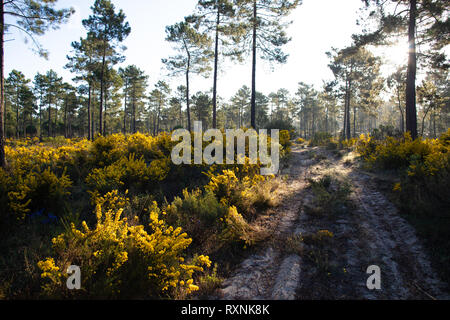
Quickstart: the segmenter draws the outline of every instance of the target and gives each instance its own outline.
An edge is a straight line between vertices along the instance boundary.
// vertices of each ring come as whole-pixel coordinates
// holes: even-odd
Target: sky
[[[332,73],[327,66],[329,62],[325,53],[333,47],[342,48],[351,44],[351,35],[357,31],[358,10],[362,4],[361,0],[305,0],[287,19],[294,21],[287,31],[292,40],[283,49],[289,56],[287,63],[282,65],[276,64],[271,65],[259,59],[257,65],[257,90],[266,94],[285,88],[294,94],[300,81],[312,84],[319,90],[324,80],[332,79]],[[132,30],[130,36],[123,42],[127,49],[124,53],[126,60],[123,65],[133,64],[144,70],[149,77],[149,91],[158,80],[168,80],[174,90],[178,84],[183,84],[183,78],[169,77],[161,62],[161,58],[166,58],[173,54],[171,44],[165,41],[165,27],[180,21],[186,16],[193,13],[197,0],[113,0],[116,9],[123,9]],[[37,39],[50,54],[48,61],[32,52],[32,42],[25,43],[23,35],[15,31],[8,35],[5,47],[5,70],[7,75],[13,68],[21,71],[31,80],[37,72],[44,73],[50,69],[54,70],[68,82],[75,76],[63,67],[68,62],[66,57],[71,51],[71,43],[87,35],[81,21],[90,15],[93,0],[59,0],[58,7],[74,7],[75,13],[67,24],[61,25],[60,30],[52,30]],[[251,72],[250,57],[242,64],[233,64],[226,62],[219,77],[218,95],[228,100],[243,85],[251,86]],[[213,78],[205,79],[199,76],[194,76],[191,85],[192,93],[210,90]],[[406,51],[404,54],[395,52],[387,55],[396,60],[406,58]]]

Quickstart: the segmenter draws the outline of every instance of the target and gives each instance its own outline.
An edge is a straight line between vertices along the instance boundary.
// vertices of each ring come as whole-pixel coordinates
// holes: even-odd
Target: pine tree
[[[147,85],[148,77],[143,70],[139,69],[136,65],[132,65],[123,69],[119,69],[119,73],[122,78],[124,85],[124,89],[123,93],[124,97],[123,130],[126,134],[127,121],[126,121],[128,114],[130,117],[130,132],[134,134],[137,130],[136,123],[136,119],[139,118],[139,111],[144,105],[145,92],[147,89]]]
[[[197,29],[202,26],[202,31],[209,34],[213,34],[214,42],[214,60],[213,83],[213,94],[212,103],[213,109],[212,114],[212,124],[213,128],[217,128],[217,89],[218,79],[219,61],[222,51],[225,56],[237,58],[240,58],[240,54],[232,45],[231,38],[235,35],[234,28],[235,9],[231,0],[199,0],[197,7],[197,13],[187,19],[194,21],[197,25]]]
[[[238,8],[237,15],[237,19],[241,22],[236,28],[235,41],[242,46],[242,52],[251,52],[252,57],[251,116],[251,127],[256,128],[256,73],[257,57],[258,53],[262,59],[272,62],[285,63],[288,56],[280,49],[291,40],[286,34],[285,30],[289,23],[283,22],[283,18],[292,12],[301,2],[300,0],[236,0],[236,4]]]
[[[422,58],[428,59],[429,64],[435,67],[439,67],[448,68],[448,60],[446,57],[445,48],[448,44],[448,33],[450,2],[443,0],[430,1],[412,0],[394,0],[389,2],[380,0],[362,0],[370,11],[369,17],[376,19],[378,23],[375,31],[367,31],[361,35],[355,35],[354,38],[359,46],[369,43],[380,45],[381,44],[389,44],[390,37],[396,38],[400,35],[407,35],[409,45],[406,88],[405,96],[406,98],[406,129],[414,139],[418,137],[417,128],[416,89],[417,59]],[[431,48],[423,55],[419,56],[416,49],[417,43],[426,44]]]
[[[34,43],[39,54],[46,57],[47,53],[40,45],[34,37],[36,35],[41,35],[51,28],[56,29],[60,23],[66,22],[73,12],[73,9],[63,9],[57,10],[53,8],[58,0],[35,0],[31,1],[13,0],[6,1],[2,0],[0,6],[0,166],[4,167],[6,163],[4,147],[5,143],[4,116],[4,50],[5,34],[9,28],[15,28],[26,34]],[[5,22],[5,17],[9,17],[12,21]]]
[[[356,106],[352,103],[361,91],[363,85],[365,81],[375,81],[374,74],[377,77],[379,73],[379,67],[380,61],[369,51],[363,47],[355,46],[351,46],[341,50],[333,49],[333,52],[327,53],[331,61],[329,66],[333,73],[336,80],[335,84],[338,88],[344,101],[344,109],[343,138],[348,139],[352,138],[351,129],[351,109],[353,104],[354,117],[353,119],[354,127],[354,135],[356,131],[355,125],[356,121]]]
[[[244,113],[248,105],[249,106],[250,105],[251,93],[250,89],[246,86],[244,84],[244,86],[240,88],[236,94],[231,98],[231,105],[235,115],[235,120],[236,126],[241,129],[244,125]]]
[[[9,75],[6,81],[9,88],[8,93],[11,96],[9,100],[12,102],[12,106],[15,112],[15,130],[16,138],[19,139],[20,137],[20,115],[25,107],[23,103],[23,94],[26,89],[28,84],[31,80],[26,79],[24,74],[21,72],[16,70],[12,70]]]
[[[173,43],[178,54],[167,59],[162,59],[163,62],[172,75],[177,75],[184,74],[186,81],[186,98],[187,120],[188,130],[191,131],[190,98],[190,74],[201,74],[206,76],[211,69],[209,63],[212,57],[212,54],[210,50],[211,40],[207,35],[199,32],[193,28],[189,22],[185,20],[185,21],[166,27],[166,41]]]
[[[155,86],[155,88],[150,94],[150,102],[155,108],[153,130],[153,135],[157,135],[160,131],[161,115],[164,111],[165,105],[166,107],[168,97],[171,91],[169,86],[166,82],[162,81],[158,81]]]
[[[98,69],[100,65],[99,59],[97,54],[99,50],[100,42],[89,34],[85,40],[81,38],[79,42],[72,42],[73,54],[72,56],[66,56],[69,61],[65,68],[69,69],[72,72],[79,75],[73,79],[75,82],[84,81],[87,83],[88,87],[87,113],[88,131],[88,139],[90,140],[94,138],[94,129],[92,125],[92,93],[95,79],[95,75],[99,73]]]
[[[57,102],[59,98],[63,84],[62,79],[54,70],[50,70],[46,73],[45,78],[46,85],[45,83],[46,90],[45,97],[47,104],[47,136],[50,137],[56,134],[55,130],[56,130],[52,124],[52,105],[55,110],[55,115],[57,111]],[[56,115],[55,118],[56,121]]]
[[[82,21],[83,25],[88,31],[88,36],[99,41],[98,52],[101,62],[98,76],[100,81],[99,114],[99,133],[103,135],[103,113],[105,86],[105,79],[108,68],[108,64],[115,64],[123,60],[123,59],[117,51],[120,43],[124,41],[126,37],[130,34],[131,30],[128,22],[124,22],[126,17],[122,10],[116,13],[115,8],[110,0],[96,0],[91,8],[93,12],[89,18]]]

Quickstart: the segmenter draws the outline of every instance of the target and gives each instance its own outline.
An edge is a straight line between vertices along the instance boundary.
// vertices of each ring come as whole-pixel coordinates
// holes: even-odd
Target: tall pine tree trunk
[[[398,106],[401,116],[400,122],[401,121],[400,125],[400,129],[402,133],[402,135],[405,131],[404,124],[405,120],[404,119],[404,114],[401,103],[400,90],[397,89],[397,92]]]
[[[107,119],[107,109],[108,93],[108,89],[109,88],[105,87],[104,92],[104,111],[103,131],[103,135],[106,136],[107,134],[107,123],[106,125]]]
[[[100,96],[99,115],[99,130],[100,136],[103,132],[103,127],[102,129],[103,121],[103,109],[104,89],[104,79],[106,60],[106,44],[104,44],[101,72],[100,77]]]
[[[64,117],[64,136],[67,140],[68,136],[67,121],[67,112],[68,104],[67,97],[65,102]]]
[[[190,109],[190,105],[189,86],[189,80],[190,62],[190,56],[188,59],[188,67],[186,73],[186,97],[187,113],[188,131],[191,132],[191,122]]]
[[[52,126],[51,119],[51,93],[49,93],[48,110],[48,136],[50,139],[52,131],[51,130],[51,124]]]
[[[415,86],[417,66],[416,47],[416,42],[415,35],[416,27],[417,5],[417,0],[410,0],[410,5],[409,24],[408,28],[409,48],[409,57],[407,74],[406,95],[406,130],[410,132],[412,138],[415,139],[417,138],[417,124],[416,101],[416,86]]]
[[[92,123],[91,122],[92,127],[92,131],[91,138],[93,142],[95,138],[95,111],[92,107],[91,113]],[[92,94],[93,96],[92,101],[96,101],[94,99],[96,98],[95,91],[93,88]]]
[[[351,102],[352,82],[353,81],[349,80],[348,90],[347,99],[347,105],[346,116],[347,120],[346,127],[346,139],[350,139],[351,137],[351,123],[350,116]]]
[[[128,82],[129,81],[125,80],[124,105],[123,125],[123,133],[125,136],[126,132],[126,120],[127,108],[127,104],[128,86]]]
[[[256,130],[256,72],[257,48],[256,44],[257,38],[257,2],[258,1],[254,0],[253,5],[253,25],[252,48],[252,82],[251,105],[251,127]]]
[[[53,137],[56,137],[57,131],[57,127],[58,129],[57,125],[58,113],[58,98],[56,98],[55,109],[55,119],[53,129]]]
[[[348,89],[348,80],[346,80],[346,84],[344,100],[344,117],[343,121],[342,138],[345,139],[346,139],[346,131],[348,119],[347,117],[348,99],[349,90]]]
[[[40,96],[39,107],[39,140],[42,141],[42,92]]]
[[[16,138],[18,139],[20,138],[19,125],[19,88],[16,88],[17,92],[16,93]]]
[[[0,9],[0,56],[0,100],[0,165],[3,169],[6,165],[5,152],[5,132],[4,121],[5,115],[4,92],[4,0],[1,0]]]
[[[135,134],[136,132],[136,109],[135,100],[133,97],[132,102],[132,133]]]
[[[217,86],[218,64],[218,58],[219,52],[218,54],[219,46],[219,34],[220,14],[220,10],[218,7],[217,12],[217,14],[215,42],[215,47],[214,68],[214,73],[213,94],[213,118],[212,125],[214,129],[217,128]]]
[[[93,140],[92,124],[92,120],[91,118],[92,114],[91,109],[91,103],[92,99],[91,95],[92,89],[91,84],[89,81],[88,88],[88,107],[87,105],[88,113],[88,140]]]

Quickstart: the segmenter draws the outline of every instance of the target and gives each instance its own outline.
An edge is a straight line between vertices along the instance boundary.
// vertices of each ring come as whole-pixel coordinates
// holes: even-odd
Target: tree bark
[[[103,135],[106,136],[107,130],[107,123],[106,125],[107,117],[107,109],[108,93],[108,89],[106,86],[104,89],[104,106],[103,129]]]
[[[186,95],[187,113],[187,119],[188,125],[187,123],[188,129],[188,131],[191,132],[191,124],[190,109],[190,105],[189,86],[189,75],[190,61],[190,57],[188,60],[188,67],[186,73]]]
[[[51,123],[52,125],[51,120],[51,94],[49,91],[48,95],[49,93],[48,108],[48,136],[50,139],[51,135]]]
[[[100,77],[100,96],[99,115],[99,133],[102,134],[103,132],[103,127],[102,129],[103,121],[103,109],[104,89],[104,78],[106,59],[106,44],[104,44],[102,60],[102,65]]]
[[[406,130],[410,132],[412,139],[417,139],[417,124],[416,101],[416,89],[415,85],[417,68],[416,45],[415,34],[416,28],[417,0],[410,0],[410,5],[409,24],[408,28],[409,50],[409,57],[407,74],[406,95]]]
[[[0,165],[3,169],[6,165],[5,148],[4,150],[5,142],[5,132],[4,121],[5,115],[4,92],[4,0],[1,0],[0,9]]]
[[[132,133],[135,134],[136,132],[136,108],[134,95],[133,93],[132,106]]]
[[[89,81],[88,88],[88,107],[87,105],[88,113],[88,140],[93,140],[92,124],[91,113],[91,93],[92,91],[91,84]]]
[[[54,97],[56,98],[55,107],[55,119],[53,129],[53,137],[56,137],[57,131],[58,126],[57,128],[58,111],[58,97]]]
[[[68,137],[67,122],[67,111],[68,105],[67,96],[66,98],[65,104],[64,117],[64,136],[67,140]]]
[[[91,113],[92,123],[91,122],[92,128],[92,133],[91,138],[93,142],[95,138],[95,111],[92,107]],[[97,98],[95,96],[95,89],[93,89],[92,93],[93,97],[92,101],[96,101],[93,99]]]
[[[129,81],[125,80],[124,104],[124,108],[123,125],[123,133],[125,136],[126,132],[126,123],[127,105],[127,100],[128,86],[128,82]]]
[[[401,122],[400,129],[403,135],[404,131],[405,133],[404,122],[404,113],[401,104],[400,91],[398,88],[397,91],[398,106],[401,116]]]
[[[251,127],[256,130],[256,72],[257,48],[256,43],[257,39],[257,1],[255,0],[253,2],[253,20],[252,53],[252,83],[251,106]]]
[[[41,142],[42,140],[42,103],[43,97],[42,92],[41,90],[39,105],[39,138]]]
[[[18,139],[20,138],[19,125],[19,88],[16,88],[16,138]]]
[[[350,113],[351,105],[351,98],[352,82],[353,81],[349,80],[348,88],[347,101],[347,105],[346,116],[347,120],[346,127],[346,139],[350,139],[351,137]]]
[[[346,80],[346,84],[344,102],[344,119],[342,133],[342,138],[345,139],[346,139],[346,131],[348,119],[347,117],[348,99],[349,92],[348,85],[348,80]]]
[[[216,32],[215,39],[215,51],[214,64],[213,97],[213,118],[212,125],[214,129],[217,127],[217,87],[218,65],[218,58],[219,52],[218,54],[219,46],[219,36],[220,14],[220,9],[218,6],[217,11],[216,29],[215,32]]]

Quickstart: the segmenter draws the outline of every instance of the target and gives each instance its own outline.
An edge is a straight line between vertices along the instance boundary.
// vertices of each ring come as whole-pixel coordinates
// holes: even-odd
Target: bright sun
[[[390,46],[383,48],[383,54],[385,57],[387,63],[393,66],[399,66],[404,65],[407,63],[408,57],[408,43],[405,41],[398,41],[398,42],[391,46]]]

